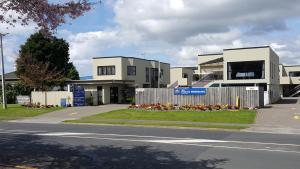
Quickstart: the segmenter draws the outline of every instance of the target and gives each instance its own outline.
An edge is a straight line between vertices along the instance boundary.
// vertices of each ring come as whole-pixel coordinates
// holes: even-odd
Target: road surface
[[[296,169],[300,168],[300,135],[287,135],[256,133],[203,130],[181,129],[153,128],[139,127],[82,125],[60,124],[0,123],[0,168],[8,167],[12,168],[16,166],[24,166],[36,168],[62,168],[129,169],[222,169]]]

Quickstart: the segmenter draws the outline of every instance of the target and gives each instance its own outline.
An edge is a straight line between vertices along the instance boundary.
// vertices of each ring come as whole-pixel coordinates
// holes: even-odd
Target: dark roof
[[[170,69],[183,68],[190,68],[194,70],[199,68],[198,67],[192,66],[185,66],[187,67],[183,66],[181,67],[179,66],[177,67],[171,67]]]
[[[120,58],[133,59],[137,59],[147,61],[153,61],[158,62],[158,60],[152,60],[140,58],[134,57],[119,56],[106,56],[102,57],[94,57],[91,59],[98,59],[113,58]],[[165,64],[169,64],[170,66],[170,63],[161,62],[159,63]]]
[[[19,78],[17,76],[15,71],[13,72],[5,73],[5,77],[4,75],[5,79],[13,79],[18,80]],[[2,77],[2,76],[1,74],[0,77],[0,81]]]
[[[216,63],[223,62],[224,61],[223,57],[221,57],[219,58],[205,62],[199,65],[203,65]]]
[[[223,51],[228,50],[235,50],[248,49],[262,48],[270,48],[270,46],[258,46],[254,47],[247,47],[237,48],[233,48],[223,49]]]
[[[300,67],[300,65],[287,65],[279,64],[282,65],[285,67]]]
[[[66,80],[66,83],[71,84],[131,84],[135,82],[134,80]]]
[[[216,55],[223,55],[223,53],[211,53],[209,54],[200,54],[197,56],[203,56]]]

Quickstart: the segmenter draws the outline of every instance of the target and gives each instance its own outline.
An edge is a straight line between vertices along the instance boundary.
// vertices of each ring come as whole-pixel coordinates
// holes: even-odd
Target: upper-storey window
[[[145,71],[146,71],[145,79],[146,77],[146,82],[150,82],[150,68],[148,67],[147,66]]]
[[[98,66],[98,75],[115,75],[115,66]]]
[[[127,75],[131,76],[135,76],[136,74],[136,66],[127,66]]]
[[[300,71],[296,71],[292,72],[289,72],[289,76],[292,77],[300,77]]]
[[[182,78],[188,78],[188,74],[187,73],[183,73],[182,76]]]
[[[162,68],[160,71],[160,78],[163,78],[164,74],[164,70]]]
[[[228,62],[227,69],[228,80],[250,79],[265,79],[265,62],[263,61],[247,61],[243,62]]]

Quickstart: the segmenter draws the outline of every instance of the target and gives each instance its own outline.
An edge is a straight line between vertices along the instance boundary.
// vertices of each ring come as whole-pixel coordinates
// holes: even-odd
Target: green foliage
[[[31,91],[31,89],[20,82],[17,83],[13,85],[9,84],[7,84],[5,85],[6,89],[6,93],[7,103],[10,104],[14,104],[16,100],[16,96],[21,95],[30,95]],[[1,100],[2,102],[2,88],[0,88]]]
[[[46,74],[43,76],[48,76],[47,83],[46,85],[50,86],[55,85],[61,85],[66,78],[73,79],[79,79],[79,75],[77,71],[72,62],[69,62],[69,44],[65,40],[56,38],[55,36],[50,37],[46,36],[40,32],[32,35],[28,38],[25,44],[21,46],[21,50],[19,52],[19,56],[16,61],[17,65],[17,70],[16,72],[18,77],[20,77],[23,82],[27,84],[29,80],[22,80],[25,79],[32,79],[29,74],[33,74],[30,72],[28,72],[28,68],[40,67],[48,69],[42,71]],[[51,73],[56,74],[58,73],[63,76],[55,77],[51,78]],[[39,79],[31,81],[32,84]],[[30,84],[31,87],[35,85]]]
[[[86,104],[89,106],[93,106],[93,97],[89,96],[90,97],[86,97]]]
[[[71,61],[68,65],[68,71],[66,77],[73,80],[79,80],[80,79],[78,71],[77,71],[75,66],[74,66],[72,62]]]

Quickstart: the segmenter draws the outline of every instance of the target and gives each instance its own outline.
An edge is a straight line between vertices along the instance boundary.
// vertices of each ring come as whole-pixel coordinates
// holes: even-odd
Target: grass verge
[[[256,112],[252,110],[248,110],[232,111],[228,110],[220,111],[207,111],[203,112],[195,111],[161,111],[163,112],[153,111],[134,110],[128,109],[122,109],[109,112],[86,117],[84,117],[78,120],[66,121],[72,123],[81,123],[104,124],[143,125],[148,126],[167,126],[186,127],[209,128],[235,129],[243,129],[248,127],[240,125],[242,124],[251,124],[255,121]],[[207,123],[211,123],[213,124],[200,124],[202,122]],[[195,122],[199,122],[199,124],[195,124]],[[212,123],[220,123],[218,125]],[[186,122],[192,122],[189,124]],[[231,125],[225,125],[229,123]],[[166,122],[162,121],[168,121]],[[221,124],[224,123],[224,125]]]
[[[12,120],[24,118],[28,117],[32,117],[36,116],[50,112],[57,110],[63,109],[59,107],[47,108],[43,109],[31,108],[27,108],[20,105],[14,104],[9,104],[7,109],[5,110],[4,111],[1,107],[0,110],[0,121],[7,120]]]

